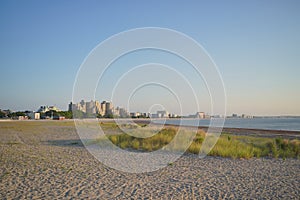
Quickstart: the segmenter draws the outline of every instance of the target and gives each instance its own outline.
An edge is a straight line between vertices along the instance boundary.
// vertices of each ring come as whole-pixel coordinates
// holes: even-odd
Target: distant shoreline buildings
[[[37,113],[45,113],[50,111],[61,112],[61,110],[54,106],[40,106],[40,107],[37,111]]]
[[[228,116],[225,118],[245,118],[250,119],[255,117],[251,115],[248,115],[244,114],[240,115],[233,113],[235,114],[230,115],[232,116]]]
[[[56,119],[61,120],[67,118],[67,119],[76,118],[140,118],[190,118],[199,119],[222,118],[241,118],[245,119],[271,117],[282,117],[280,116],[255,116],[243,114],[239,115],[235,113],[229,116],[225,116],[215,115],[211,116],[203,112],[197,112],[193,114],[185,116],[181,116],[176,114],[172,114],[165,110],[159,110],[155,113],[135,112],[130,112],[125,109],[118,106],[114,107],[113,103],[108,101],[104,101],[100,102],[96,100],[86,101],[82,100],[77,103],[70,102],[68,105],[68,111],[63,111],[59,109],[55,106],[40,106],[36,112],[32,111],[21,111],[13,112],[10,110],[0,110],[0,118],[25,120],[28,119]]]
[[[70,102],[68,106],[68,111],[73,112],[73,114],[77,112],[82,112],[78,115],[74,117],[79,118],[83,116],[88,117],[86,118],[95,116],[103,118],[157,118],[175,118],[180,117],[176,114],[171,114],[167,111],[163,110],[164,111],[158,111],[154,113],[128,112],[127,110],[118,106],[119,107],[114,107],[112,102],[106,101],[102,101],[101,104],[98,100],[94,101],[92,100],[88,102],[83,101],[82,99],[79,103],[76,103]]]
[[[68,111],[74,112],[79,111],[87,115],[88,117],[89,115],[91,116],[95,115],[99,117],[109,117],[107,118],[118,117],[125,118],[130,116],[128,110],[127,112],[124,108],[116,107],[117,108],[114,107],[112,102],[104,101],[100,102],[96,100],[96,101],[90,100],[92,101],[86,102],[83,100],[82,99],[79,103],[75,103],[71,102],[70,103],[68,106]]]

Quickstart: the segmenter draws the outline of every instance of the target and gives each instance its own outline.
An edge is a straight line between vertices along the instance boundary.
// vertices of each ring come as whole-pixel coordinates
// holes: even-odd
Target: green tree
[[[11,113],[7,116],[11,118],[21,116],[25,116],[25,113],[20,111],[15,112]]]
[[[76,110],[77,111],[73,111],[73,113],[72,118],[79,119],[83,118],[84,117],[84,113],[82,111]]]
[[[110,113],[104,116],[106,118],[113,118],[114,117],[113,114]]]
[[[6,117],[6,114],[4,112],[0,111],[0,118],[2,118]]]
[[[55,110],[52,110],[45,112],[45,116],[47,117],[51,117],[49,118],[54,117],[58,117],[59,116],[58,112],[55,111]]]
[[[85,115],[85,118],[96,118],[96,114],[90,113],[85,113],[84,117]]]
[[[57,113],[59,114],[57,115],[65,117],[67,119],[72,119],[73,117],[72,111],[62,111]]]

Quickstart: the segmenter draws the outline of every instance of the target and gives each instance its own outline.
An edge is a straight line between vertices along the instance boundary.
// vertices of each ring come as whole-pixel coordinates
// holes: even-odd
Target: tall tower
[[[106,102],[106,107],[105,105],[106,109],[105,115],[108,115],[113,114],[113,106],[111,102]]]
[[[72,111],[72,109],[73,103],[71,101],[68,106],[68,111]]]
[[[106,101],[103,101],[101,104],[101,114],[102,116],[106,114]]]

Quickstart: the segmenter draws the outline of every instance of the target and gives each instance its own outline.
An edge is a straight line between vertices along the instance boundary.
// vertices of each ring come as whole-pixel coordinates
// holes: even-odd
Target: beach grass
[[[300,158],[300,142],[297,138],[292,140],[279,138],[259,137],[240,135],[234,135],[227,133],[222,133],[214,147],[211,150],[208,155],[213,156],[236,158],[242,158],[249,159],[254,157],[259,158],[259,157],[288,158]],[[123,149],[130,149],[149,152],[161,149],[180,151],[185,151],[189,153],[197,154],[201,151],[201,146],[205,138],[206,133],[200,129],[196,134],[183,129],[184,133],[178,134],[178,127],[165,127],[152,136],[151,137],[141,138],[133,136],[135,134],[129,134],[123,133],[111,134],[107,136],[112,143]],[[185,134],[190,136],[195,135],[191,143],[187,149],[183,149],[186,145],[178,143],[171,143],[177,134],[181,137]],[[137,126],[127,129],[133,133],[138,130],[142,131],[145,135],[152,134],[156,130],[144,128],[145,126],[135,127]],[[117,129],[117,125],[110,123],[105,125],[105,129]],[[180,141],[180,138],[176,139]]]

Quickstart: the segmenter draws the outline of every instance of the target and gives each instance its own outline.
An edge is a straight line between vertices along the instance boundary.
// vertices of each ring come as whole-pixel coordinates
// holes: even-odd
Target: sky
[[[123,1],[55,1],[28,1],[2,0],[0,4],[0,67],[1,76],[0,83],[0,109],[23,110],[36,110],[42,105],[55,105],[63,110],[67,109],[68,103],[72,100],[73,86],[79,69],[85,59],[96,46],[111,36],[130,29],[146,27],[159,27],[171,29],[184,33],[199,43],[207,52],[216,64],[224,82],[227,100],[226,106],[227,114],[236,113],[240,114],[244,113],[252,115],[300,115],[300,11],[300,1],[294,0],[266,0],[240,1],[236,0],[222,1],[180,1],[174,0],[158,1],[137,1],[133,0]],[[149,51],[143,51],[115,63],[99,83],[95,96],[97,100],[106,100],[110,98],[109,93],[116,82],[112,82],[117,75],[121,76],[135,64],[163,61],[177,69],[181,69],[182,73],[189,70],[189,66],[182,61],[175,62],[176,58],[166,54]],[[136,111],[148,111],[153,104],[162,104],[172,112],[178,112],[177,100],[171,92],[158,86],[152,85],[136,92],[131,99],[130,109]],[[186,106],[184,113],[192,113],[198,111],[210,112],[209,94],[201,77],[192,77],[193,72],[185,74],[196,91],[201,110],[197,110],[191,102],[185,99],[180,102]],[[117,105],[126,107],[128,102],[123,99],[121,93],[112,101]],[[165,73],[166,80],[172,81],[167,72],[157,70],[152,73]],[[123,89],[131,88],[129,83],[124,80]],[[186,96],[192,98],[187,92]]]

